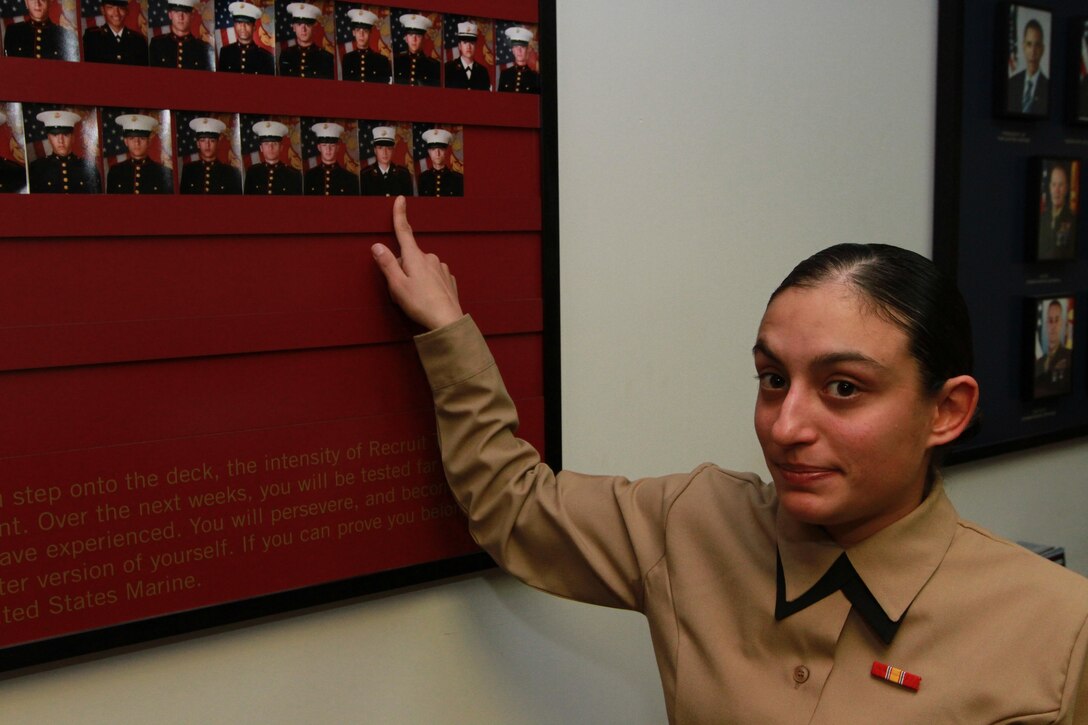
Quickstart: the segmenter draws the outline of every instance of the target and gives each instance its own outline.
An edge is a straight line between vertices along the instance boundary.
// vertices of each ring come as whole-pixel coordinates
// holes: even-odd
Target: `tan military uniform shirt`
[[[689,473],[641,480],[552,472],[529,444],[516,438],[517,416],[488,350],[470,317],[416,339],[434,394],[444,463],[454,492],[470,519],[472,535],[506,570],[533,586],[572,599],[640,611],[647,616],[671,723],[1088,723],[1088,688],[1083,684],[1088,643],[1088,580],[958,518],[940,483],[915,511],[845,553],[889,618],[903,621],[890,645],[884,645],[839,591],[782,620],[775,620],[776,550],[781,555],[787,600],[794,600],[817,581],[843,551],[819,528],[793,521],[778,506],[774,490],[752,474],[737,474],[706,464]],[[874,660],[921,676],[917,691],[872,676]]]

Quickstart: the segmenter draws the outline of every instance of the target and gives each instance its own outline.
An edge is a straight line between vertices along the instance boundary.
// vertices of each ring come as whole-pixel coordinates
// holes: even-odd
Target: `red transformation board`
[[[5,670],[404,584],[486,565],[444,483],[428,388],[410,338],[419,331],[393,305],[368,249],[377,241],[393,245],[390,197],[182,195],[177,128],[161,144],[174,170],[174,195],[0,193],[0,448],[0,649]],[[133,109],[230,114],[307,119],[382,119],[410,128],[432,124],[456,130],[463,196],[409,199],[409,215],[421,247],[438,254],[456,272],[463,303],[486,334],[522,415],[520,434],[557,461],[557,442],[548,430],[558,386],[547,346],[555,244],[546,211],[545,128],[539,95],[233,74],[0,57],[0,103],[31,108]],[[447,18],[475,18],[491,29],[520,24],[539,32],[541,17],[535,2],[435,1],[425,12]],[[47,154],[50,147],[25,139],[27,156]],[[497,52],[490,67],[501,73],[502,55]]]

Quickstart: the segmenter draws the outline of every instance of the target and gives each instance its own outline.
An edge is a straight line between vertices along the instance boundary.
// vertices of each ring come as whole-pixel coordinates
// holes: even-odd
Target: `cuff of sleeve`
[[[495,364],[494,360],[481,333],[472,318],[467,314],[458,320],[445,326],[416,336],[413,340],[433,392],[469,379]]]

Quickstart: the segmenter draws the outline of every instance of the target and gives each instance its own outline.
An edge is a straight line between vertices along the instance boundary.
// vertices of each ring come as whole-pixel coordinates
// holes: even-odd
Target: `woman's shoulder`
[[[968,577],[984,589],[996,588],[995,597],[1007,594],[1014,596],[1023,604],[1035,599],[1044,607],[1065,609],[1071,614],[1077,610],[1088,618],[1088,581],[1085,577],[977,524],[961,519],[951,547],[945,561],[958,571],[978,573]]]

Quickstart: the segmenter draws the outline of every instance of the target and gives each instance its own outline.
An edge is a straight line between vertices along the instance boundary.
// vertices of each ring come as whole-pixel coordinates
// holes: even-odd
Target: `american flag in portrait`
[[[539,70],[539,55],[538,26],[512,21],[497,20],[495,25],[496,61],[496,67],[501,71],[511,68],[515,63],[512,47],[505,33],[508,28],[515,27],[524,27],[533,33],[533,40],[529,44],[528,48],[527,65],[534,70]],[[498,79],[496,78],[496,87]]]
[[[147,23],[149,31],[147,34],[149,38],[171,33],[171,23],[168,12],[169,0],[148,0],[148,18]],[[191,14],[190,20],[189,33],[195,37],[209,43],[213,42],[208,26],[214,21],[208,5],[213,0],[205,0],[202,2],[198,2]]]
[[[314,5],[321,10],[321,14],[314,26],[312,42],[315,47],[334,53],[336,49],[332,39],[334,40],[335,0],[307,0],[308,4]],[[276,44],[280,51],[297,44],[291,21],[291,16],[286,7],[298,0],[275,0],[275,34]]]
[[[400,15],[411,14],[423,15],[431,21],[432,27],[424,35],[420,50],[425,56],[441,61],[442,27],[442,14],[431,12],[425,12],[418,9],[404,8],[390,8],[390,23],[392,30],[392,48],[394,54],[403,54],[408,52],[403,25],[399,21]]]
[[[127,13],[124,20],[124,26],[132,30],[146,35],[147,21],[147,0],[130,0]],[[83,30],[107,25],[101,7],[101,0],[81,0],[81,19]]]
[[[55,0],[49,4],[49,17],[51,21],[61,27],[73,32],[72,40],[74,41],[70,47],[66,44],[62,51],[62,57],[67,60],[79,61],[78,42],[74,37],[78,30],[78,0]],[[5,36],[7,27],[27,20],[27,11],[25,0],[0,0],[0,23],[2,23]]]
[[[226,129],[221,137],[217,151],[218,161],[239,167],[234,139],[237,135],[238,125],[237,114],[200,111],[174,111],[173,120],[177,140],[176,144],[179,162],[179,166],[199,160],[196,133],[189,125],[192,120],[202,117],[210,117],[225,123]]]
[[[103,158],[109,168],[128,159],[128,149],[124,142],[123,127],[116,120],[126,115],[135,114],[150,116],[156,119],[157,125],[153,130],[149,139],[148,157],[169,169],[173,169],[170,115],[169,111],[162,110],[102,108],[102,134]]]
[[[371,120],[359,121],[358,141],[359,151],[359,157],[364,168],[371,166],[377,162],[373,146],[373,128],[380,126],[393,126],[396,130],[395,142],[392,163],[413,170],[414,166],[414,160],[412,154],[412,125],[408,123],[399,123],[391,121]]]
[[[463,135],[461,126],[434,123],[418,122],[413,124],[412,151],[416,169],[420,173],[427,170],[430,166],[430,160],[427,150],[427,145],[423,138],[423,134],[428,130],[438,128],[448,130],[452,135],[446,165],[451,170],[463,173]]]
[[[216,47],[220,50],[224,47],[237,41],[233,19],[229,6],[233,0],[215,0],[214,9],[214,22]],[[254,24],[253,35],[253,41],[257,46],[274,53],[274,37],[270,31],[274,26],[273,18],[275,11],[273,0],[246,0],[262,10],[262,16],[259,23]]]
[[[252,165],[261,162],[260,151],[260,138],[253,129],[254,125],[264,121],[275,121],[283,124],[288,127],[288,133],[281,143],[281,150],[280,161],[288,164],[297,169],[302,169],[302,163],[297,150],[300,141],[299,136],[299,119],[296,117],[242,114],[240,118],[241,151],[243,167],[248,170]]]
[[[354,40],[348,11],[355,9],[367,10],[378,16],[378,22],[372,27],[369,39],[369,48],[391,59],[392,55],[390,31],[390,9],[386,7],[337,0],[335,10],[335,21],[336,43],[339,57],[354,50]]]
[[[79,107],[55,104],[23,103],[23,123],[26,146],[27,162],[48,156],[52,151],[46,132],[46,124],[37,119],[37,115],[44,111],[60,110],[73,112],[81,117],[73,133],[72,152],[85,159],[92,160],[98,165],[99,149],[98,114],[94,107]]]
[[[338,150],[337,161],[341,166],[350,172],[357,174],[359,170],[359,142],[357,130],[358,126],[357,122],[343,119],[311,118],[300,118],[302,146],[302,157],[304,171],[320,165],[320,153],[317,147],[318,135],[311,129],[314,125],[326,122],[338,124],[345,129],[341,137],[341,145]]]
[[[1061,307],[1061,313],[1065,323],[1064,329],[1060,330],[1060,343],[1067,349],[1073,350],[1073,341],[1075,310],[1075,298],[1071,297],[1041,299],[1036,306],[1036,311],[1034,343],[1034,353],[1036,359],[1043,357],[1049,349],[1049,343],[1046,316],[1048,310],[1052,303],[1058,303]]]

